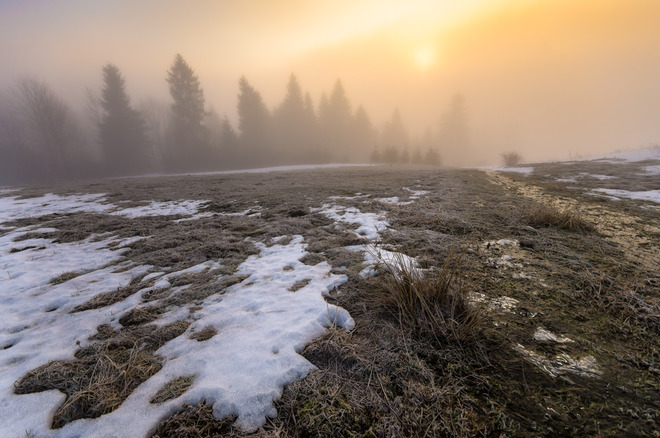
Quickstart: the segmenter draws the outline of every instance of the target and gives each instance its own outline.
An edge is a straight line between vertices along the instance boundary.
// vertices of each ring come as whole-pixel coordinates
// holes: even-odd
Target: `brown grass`
[[[549,227],[554,226],[565,230],[585,232],[594,230],[594,225],[587,221],[576,207],[568,207],[563,209],[548,203],[533,203],[523,208],[523,216],[527,221],[529,225],[536,227]]]
[[[301,280],[292,285],[288,290],[292,292],[295,292],[300,289],[306,286],[310,283],[311,279],[305,279]]]
[[[72,311],[72,313],[105,307],[116,303],[122,301],[137,292],[141,289],[149,286],[141,282],[145,275],[141,275],[132,279],[128,285],[106,293],[97,295],[76,307]]]
[[[237,432],[232,426],[237,417],[230,417],[220,420],[214,419],[212,405],[207,404],[204,400],[194,406],[185,404],[182,410],[161,423],[153,434],[152,438],[198,438],[228,436],[240,436],[240,434],[231,432]]]
[[[648,279],[644,280],[639,278],[625,279],[622,275],[601,273],[597,275],[590,272],[586,272],[578,276],[582,284],[581,295],[598,308],[615,316],[627,324],[633,322],[646,328],[656,335],[660,335],[660,302],[657,297],[657,292],[660,288],[656,287],[653,293],[652,281]]]
[[[430,335],[443,340],[451,340],[462,343],[478,338],[483,327],[483,315],[479,308],[470,303],[461,276],[462,272],[461,265],[464,252],[451,251],[442,268],[438,270],[422,270],[413,265],[413,262],[403,257],[396,257],[392,262],[379,259],[379,264],[384,267],[383,284],[383,291],[376,296],[384,306],[394,309],[402,321],[413,327],[423,336]]]
[[[206,326],[201,330],[190,335],[190,339],[193,339],[198,341],[199,342],[205,341],[212,338],[213,337],[218,333],[217,329],[211,326]]]
[[[183,394],[192,384],[196,376],[192,375],[190,376],[184,376],[173,379],[164,385],[154,396],[149,402],[153,404],[162,403],[176,398]]]
[[[57,389],[67,395],[66,400],[57,410],[53,418],[52,428],[60,428],[72,421],[83,418],[95,418],[114,410],[142,383],[161,369],[162,359],[154,353],[161,345],[183,333],[189,324],[185,322],[176,322],[159,328],[148,326],[133,330],[115,331],[108,325],[99,326],[96,338],[101,340],[76,352],[76,361],[52,361],[29,372],[14,384],[15,394],[25,394]]]
[[[50,284],[55,285],[63,283],[77,277],[81,275],[80,273],[74,272],[66,272],[54,278],[52,278],[49,282]]]

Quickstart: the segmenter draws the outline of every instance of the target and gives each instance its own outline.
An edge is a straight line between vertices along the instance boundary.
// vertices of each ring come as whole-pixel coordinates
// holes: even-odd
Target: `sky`
[[[0,0],[0,88],[6,88],[20,74],[31,74],[46,80],[56,91],[74,103],[83,101],[83,89],[101,87],[101,67],[108,61],[118,66],[126,78],[128,92],[135,103],[150,97],[168,101],[165,75],[176,53],[180,53],[197,72],[209,106],[235,120],[239,77],[244,74],[272,110],[283,98],[289,74],[294,73],[316,103],[340,77],[354,107],[362,104],[378,127],[398,108],[412,135],[421,135],[428,128],[435,130],[453,95],[461,92],[466,99],[471,129],[471,154],[486,161],[504,150],[519,150],[525,159],[557,159],[660,143],[660,80],[659,32],[660,2],[653,0],[411,0],[405,2],[390,0],[175,1],[171,0],[112,1],[58,0]]]

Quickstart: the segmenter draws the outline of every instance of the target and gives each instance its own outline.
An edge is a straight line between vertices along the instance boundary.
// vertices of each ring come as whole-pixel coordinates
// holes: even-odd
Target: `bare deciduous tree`
[[[30,76],[23,76],[17,81],[14,93],[20,114],[24,117],[31,144],[33,150],[42,160],[51,177],[59,177],[66,176],[71,170],[72,162],[77,159],[74,155],[80,152],[81,140],[79,130],[71,111],[63,99],[57,96],[45,82]]]

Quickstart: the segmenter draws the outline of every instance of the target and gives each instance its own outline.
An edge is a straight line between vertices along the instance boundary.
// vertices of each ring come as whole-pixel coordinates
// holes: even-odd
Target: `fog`
[[[338,161],[440,162],[446,165],[496,165],[504,152],[517,151],[526,160],[566,159],[660,143],[660,61],[659,2],[652,0],[567,0],[375,1],[246,1],[242,2],[104,1],[65,0],[58,2],[0,0],[0,154],[0,183],[43,181],[69,177],[221,169],[264,165]],[[168,79],[178,53],[197,80],[202,94],[203,120],[191,121],[174,109]],[[116,68],[127,105],[101,105],[107,83],[104,66]],[[28,89],[34,90],[59,118],[36,118],[35,103],[26,98]],[[109,135],[117,130],[142,134]]]

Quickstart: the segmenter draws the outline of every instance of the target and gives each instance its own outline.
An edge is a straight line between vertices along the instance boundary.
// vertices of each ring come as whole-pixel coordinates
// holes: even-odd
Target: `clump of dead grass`
[[[212,404],[208,404],[203,400],[196,405],[184,404],[183,409],[161,423],[153,434],[151,438],[164,438],[168,437],[185,438],[219,437],[222,436],[240,436],[244,434],[241,434],[232,426],[237,417],[231,416],[221,420],[217,420],[213,415],[213,411]]]
[[[184,376],[176,378],[168,382],[158,391],[150,401],[150,403],[155,404],[162,403],[176,398],[183,394],[192,384],[195,378],[194,374],[189,376]]]
[[[57,285],[65,282],[77,277],[82,274],[75,272],[66,272],[54,278],[53,278],[48,282],[53,285]]]
[[[462,258],[465,253],[454,250],[447,257],[441,269],[437,270],[430,269],[424,270],[417,267],[415,261],[401,255],[395,256],[393,260],[384,260],[376,256],[384,270],[382,278],[382,292],[377,296],[381,304],[395,310],[401,321],[411,326],[421,335],[430,335],[438,339],[451,340],[461,344],[478,338],[483,326],[483,314],[480,308],[470,303],[465,285],[461,278],[462,270]]]
[[[52,428],[60,428],[75,420],[85,418],[95,418],[113,411],[141,384],[161,369],[163,359],[153,353],[166,342],[182,334],[190,323],[179,321],[159,328],[152,326],[144,326],[133,329],[115,330],[108,325],[99,325],[97,334],[92,338],[98,342],[78,350],[73,361],[60,360],[50,362],[31,371],[14,383],[14,392],[19,395],[56,389],[67,395],[66,400],[57,410],[53,418]]]
[[[145,275],[141,275],[132,279],[128,285],[116,289],[116,290],[101,294],[95,296],[86,302],[79,305],[72,310],[72,313],[105,307],[116,303],[122,301],[142,289],[148,286],[147,284],[143,284],[142,281]],[[54,278],[51,283],[55,280]]]
[[[585,232],[594,230],[594,225],[585,219],[577,207],[567,207],[563,209],[548,203],[533,203],[523,208],[523,216],[529,225],[536,227],[549,227],[553,226],[564,230]]]
[[[596,274],[588,272],[580,276],[582,285],[581,295],[586,298],[598,308],[618,317],[623,321],[629,324],[633,322],[647,328],[653,333],[660,334],[660,303],[652,298],[655,293],[644,294],[643,290],[647,289],[646,283],[638,278],[627,279],[619,275],[609,275],[605,273]]]
[[[311,279],[304,279],[297,282],[287,289],[291,292],[295,292],[304,287],[308,285],[311,281]]]
[[[201,330],[194,333],[190,335],[190,339],[196,340],[200,342],[208,340],[215,336],[218,332],[216,328],[212,326],[206,326]]]

